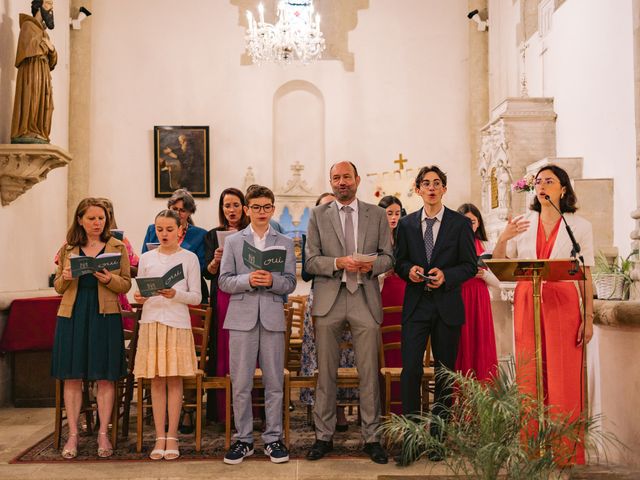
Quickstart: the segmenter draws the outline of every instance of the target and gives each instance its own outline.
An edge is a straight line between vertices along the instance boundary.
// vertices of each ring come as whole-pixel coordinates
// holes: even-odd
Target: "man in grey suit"
[[[262,436],[265,452],[275,464],[289,461],[288,450],[281,440],[282,431],[284,363],[284,335],[286,328],[283,304],[285,296],[294,291],[296,284],[296,262],[293,243],[291,239],[275,231],[269,224],[275,208],[273,192],[265,187],[257,186],[247,193],[245,211],[251,220],[249,226],[226,239],[221,264],[218,285],[221,290],[231,295],[224,326],[229,332],[230,372],[233,391],[233,407],[236,432],[234,443],[224,457],[224,463],[239,464],[244,458],[253,454],[253,420],[251,395],[255,368],[259,354],[259,365],[262,370],[265,394],[266,427]],[[243,261],[243,247],[245,242],[262,250],[276,246],[283,247],[286,252],[284,271],[279,273],[249,268]]]
[[[377,276],[391,269],[393,265],[391,235],[385,212],[382,208],[356,199],[357,188],[360,182],[356,167],[350,162],[340,162],[330,168],[330,184],[337,200],[312,209],[307,232],[305,271],[315,276],[312,312],[315,327],[318,362],[318,378],[314,411],[316,441],[307,454],[309,460],[318,460],[332,450],[336,419],[336,380],[339,361],[339,346],[344,324],[348,322],[353,335],[354,348],[359,379],[362,432],[365,442],[364,450],[375,463],[388,463],[387,454],[381,446],[376,432],[381,411],[378,377],[378,357],[379,327],[383,317],[380,291]],[[353,252],[378,255],[374,262],[356,261],[352,256]]]

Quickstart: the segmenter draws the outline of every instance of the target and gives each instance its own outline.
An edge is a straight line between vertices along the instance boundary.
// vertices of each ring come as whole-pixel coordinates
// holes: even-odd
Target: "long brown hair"
[[[84,246],[87,244],[88,238],[84,228],[80,225],[79,221],[90,207],[97,207],[103,209],[105,216],[105,222],[103,230],[100,236],[100,240],[106,243],[111,237],[110,231],[111,219],[108,209],[104,202],[97,198],[89,197],[80,201],[76,209],[71,226],[68,230],[66,238],[67,244],[72,247],[79,246]]]
[[[227,195],[237,196],[240,201],[242,207],[246,206],[246,202],[244,194],[238,189],[233,187],[229,187],[222,191],[219,198],[219,225],[225,229],[225,230],[229,228],[229,223],[225,216],[223,207],[224,205],[224,197]],[[243,208],[241,208],[241,216],[239,222],[239,230],[243,229],[249,225],[250,221]]]
[[[488,239],[485,228],[483,219],[480,211],[474,204],[470,203],[463,203],[457,210],[457,212],[463,215],[467,213],[471,213],[477,218],[478,222],[478,226],[474,234],[475,237],[482,241],[487,241]]]

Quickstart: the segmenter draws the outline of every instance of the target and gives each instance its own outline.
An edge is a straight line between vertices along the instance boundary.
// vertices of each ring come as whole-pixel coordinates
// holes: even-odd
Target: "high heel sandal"
[[[76,448],[71,449],[63,448],[62,453],[61,451],[61,456],[66,459],[71,459],[76,458],[78,453],[77,445],[76,443]],[[78,437],[78,433],[70,433],[69,432],[68,437]]]
[[[179,458],[180,454],[179,449],[165,449],[164,454],[164,459],[167,460],[174,460],[178,458]],[[175,437],[166,437],[166,440],[175,440],[178,444],[179,440],[179,439]]]
[[[97,452],[98,457],[103,458],[107,458],[113,455],[113,449],[112,447],[104,448],[98,447]],[[107,436],[109,434],[106,432],[99,432],[98,435],[103,435]]]
[[[159,460],[163,459],[165,454],[165,450],[163,449],[153,449],[148,457],[153,460]],[[158,437],[155,439],[157,443],[158,440],[165,440],[166,442],[166,437]]]

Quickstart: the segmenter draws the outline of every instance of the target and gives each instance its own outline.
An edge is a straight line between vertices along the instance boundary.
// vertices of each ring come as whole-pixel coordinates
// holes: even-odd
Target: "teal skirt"
[[[72,314],[70,318],[58,316],[52,353],[51,375],[58,379],[108,380],[115,381],[123,377],[127,370],[124,349],[124,339],[120,314],[99,314],[97,280],[92,274],[80,277],[77,295]]]

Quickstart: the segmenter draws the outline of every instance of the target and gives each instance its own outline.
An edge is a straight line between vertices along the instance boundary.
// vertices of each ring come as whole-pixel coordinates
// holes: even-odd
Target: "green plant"
[[[538,411],[535,399],[519,391],[515,380],[514,367],[501,367],[496,377],[490,381],[481,382],[472,377],[453,372],[444,372],[448,381],[455,385],[452,406],[447,409],[450,419],[446,422],[430,413],[414,416],[393,416],[381,426],[381,433],[388,444],[402,443],[402,455],[406,461],[418,459],[430,451],[444,452],[444,461],[456,475],[464,474],[476,479],[493,480],[499,478],[514,479],[548,479],[569,464],[574,452],[572,445],[590,446],[594,444],[604,448],[605,443],[619,443],[611,436],[593,429],[600,419],[581,417],[574,419],[555,413],[548,406],[544,410],[544,421],[538,424]],[[436,423],[443,433],[442,440],[431,436],[429,432],[431,423]]]
[[[625,299],[632,281],[631,272],[635,260],[631,259],[639,253],[637,249],[629,253],[629,254],[624,260],[621,256],[617,256],[611,260],[606,257],[601,250],[595,258],[594,277],[595,281],[598,282],[599,278],[609,275],[617,275],[624,278],[624,282],[622,286],[622,298]]]
[[[633,267],[633,262],[632,258],[638,254],[638,248],[629,253],[627,257],[623,259],[621,256],[617,256],[610,261],[603,253],[601,250],[595,258],[595,263],[594,274],[618,274],[624,276],[627,281],[631,282],[630,274]]]

